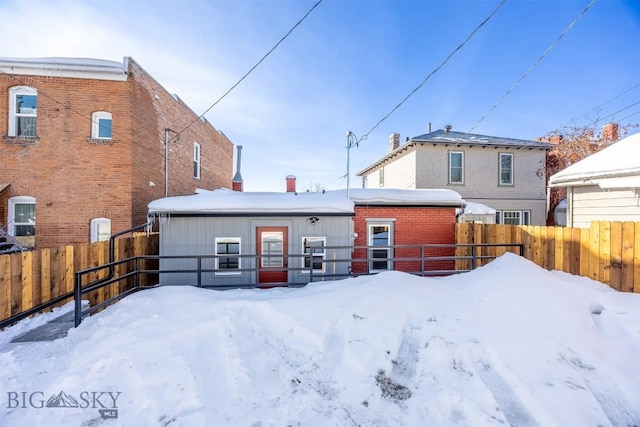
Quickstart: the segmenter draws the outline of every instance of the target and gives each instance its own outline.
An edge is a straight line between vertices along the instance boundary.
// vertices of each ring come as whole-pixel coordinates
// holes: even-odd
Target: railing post
[[[135,261],[135,267],[136,271],[135,280],[135,287],[137,290],[140,286],[140,256],[136,256]]]
[[[75,273],[74,294],[74,327],[78,327],[82,320],[82,303],[81,296],[82,298],[81,285],[82,277],[81,273]]]
[[[424,278],[425,272],[425,260],[424,245],[421,245],[420,248],[421,267],[421,276],[423,276]]]
[[[197,282],[197,286],[200,287],[202,286],[202,275],[201,277],[202,271],[202,260],[201,256],[198,256],[197,259],[197,275],[198,273]]]
[[[471,262],[471,270],[475,270],[476,268],[476,245],[472,243],[471,250],[472,257]]]

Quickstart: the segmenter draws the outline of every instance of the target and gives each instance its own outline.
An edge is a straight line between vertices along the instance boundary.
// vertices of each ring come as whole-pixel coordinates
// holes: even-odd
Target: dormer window
[[[91,138],[96,139],[112,139],[112,114],[108,112],[102,111],[97,111],[92,114],[92,134]]]
[[[36,130],[37,118],[37,90],[27,86],[19,86],[10,88],[9,93],[10,97],[9,102],[9,112],[8,135],[13,137],[36,138],[37,136]]]

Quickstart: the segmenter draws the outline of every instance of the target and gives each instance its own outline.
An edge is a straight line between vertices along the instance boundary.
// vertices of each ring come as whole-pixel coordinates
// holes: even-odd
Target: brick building
[[[59,58],[0,58],[0,216],[0,226],[29,245],[44,247],[103,239],[108,235],[145,223],[148,202],[169,195],[193,194],[196,188],[212,189],[231,185],[233,145],[225,135],[195,113],[176,96],[169,93],[131,58],[125,58],[123,63],[102,60]],[[170,141],[165,151],[165,140]]]

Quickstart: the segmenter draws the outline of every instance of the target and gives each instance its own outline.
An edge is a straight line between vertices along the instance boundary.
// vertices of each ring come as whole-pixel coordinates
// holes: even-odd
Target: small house
[[[640,132],[627,137],[551,176],[549,180],[550,187],[565,187],[567,191],[566,218],[566,225],[570,227],[589,227],[591,221],[640,221]]]

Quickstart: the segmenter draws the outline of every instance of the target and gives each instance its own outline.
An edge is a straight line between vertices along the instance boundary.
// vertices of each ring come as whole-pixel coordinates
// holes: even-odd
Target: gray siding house
[[[363,188],[437,188],[450,189],[459,193],[465,201],[480,203],[496,210],[496,222],[506,224],[545,225],[547,203],[544,170],[546,151],[554,148],[552,144],[527,140],[454,132],[448,125],[445,130],[439,130],[409,139],[400,146],[398,133],[390,135],[390,152],[357,174],[363,178]]]
[[[567,187],[566,225],[570,227],[589,227],[591,221],[640,221],[640,133],[627,137],[551,176],[549,182],[550,187]]]
[[[348,274],[349,263],[321,263],[321,259],[350,259],[352,253],[347,249],[313,249],[314,246],[353,246],[353,229],[354,203],[343,195],[318,193],[254,193],[220,189],[212,191],[199,190],[195,195],[172,197],[157,200],[149,203],[149,217],[159,221],[160,235],[160,256],[184,257],[202,255],[201,268],[213,271],[202,274],[202,286],[220,286],[231,287],[249,285],[269,286],[279,283],[309,283],[311,273]],[[160,265],[161,271],[198,269],[198,260],[194,258],[163,258]],[[162,273],[160,285],[197,285],[197,273]],[[306,253],[310,253],[310,257],[294,256]]]

